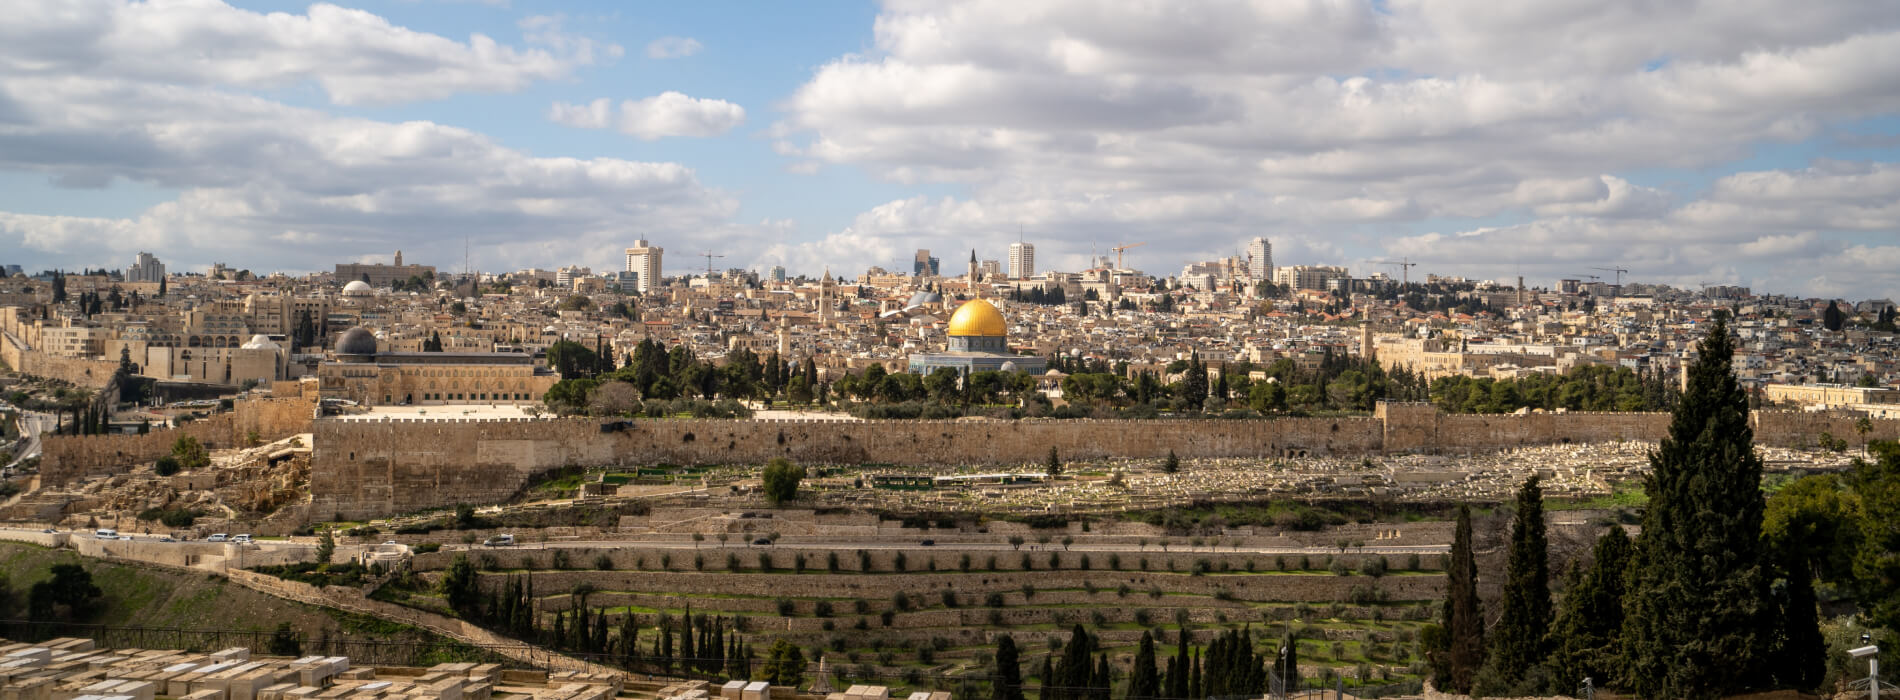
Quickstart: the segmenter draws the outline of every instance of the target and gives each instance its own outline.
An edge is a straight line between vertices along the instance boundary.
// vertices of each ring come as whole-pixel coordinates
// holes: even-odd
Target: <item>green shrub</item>
[[[412,550],[416,553],[430,553],[439,551],[442,545],[439,543],[423,543],[412,546]]]

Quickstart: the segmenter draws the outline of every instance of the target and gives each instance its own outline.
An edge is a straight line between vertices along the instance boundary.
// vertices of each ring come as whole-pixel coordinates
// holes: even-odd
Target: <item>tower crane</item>
[[[713,275],[713,260],[716,258],[722,258],[727,256],[714,254],[710,251],[697,255],[707,259],[707,272],[706,274],[709,284]]]
[[[1615,273],[1616,285],[1621,288],[1623,275],[1628,272],[1628,269],[1617,267],[1594,267],[1590,269],[1602,271],[1611,271]]]
[[[1125,250],[1148,244],[1145,242],[1137,242],[1139,243],[1127,244],[1108,248],[1116,253],[1117,257],[1117,269],[1126,269],[1123,260],[1123,254]]]
[[[1369,261],[1374,264],[1400,266],[1402,273],[1402,283],[1409,286],[1409,268],[1419,265],[1416,263],[1411,263],[1408,258],[1402,258],[1401,261]]]

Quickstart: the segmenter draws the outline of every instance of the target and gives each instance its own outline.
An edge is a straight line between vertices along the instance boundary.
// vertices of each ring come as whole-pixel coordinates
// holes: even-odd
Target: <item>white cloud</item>
[[[0,74],[45,77],[80,75],[182,85],[221,85],[244,88],[277,88],[313,82],[338,104],[386,103],[443,98],[458,92],[504,92],[517,90],[534,81],[565,77],[574,69],[618,53],[618,47],[560,33],[557,26],[542,23],[528,38],[549,48],[524,49],[507,46],[479,33],[460,41],[399,27],[374,14],[323,3],[311,4],[303,15],[251,12],[213,0],[134,2],[127,0],[27,0],[9,5],[7,22],[0,23]]]
[[[1616,262],[1671,276],[1740,250],[1787,250],[1790,264],[1823,264],[1813,255],[1842,248],[1839,232],[1900,230],[1900,183],[1889,164],[1859,164],[1857,173],[1768,172],[1727,177],[1702,195],[1632,182],[1631,171],[1717,171],[1768,144],[1796,143],[1823,134],[1848,120],[1900,111],[1900,15],[1862,2],[1823,0],[1793,16],[1772,0],[1715,4],[1564,0],[1504,6],[1478,0],[1394,0],[1380,9],[1356,0],[1273,3],[1215,0],[1188,5],[1100,3],[1087,0],[934,2],[889,0],[877,19],[872,52],[844,55],[820,67],[785,103],[785,119],[768,129],[775,151],[797,162],[852,165],[895,183],[944,183],[969,193],[954,202],[898,200],[871,209],[847,230],[863,236],[897,213],[920,240],[940,232],[1002,244],[1019,225],[1038,233],[1047,250],[1086,250],[1110,240],[1166,240],[1166,263],[1143,263],[1166,272],[1186,256],[1221,254],[1251,235],[1324,240],[1375,256],[1411,254],[1446,267],[1542,265],[1565,277]],[[1505,221],[1458,236],[1399,235],[1429,220]]]
[[[668,59],[688,57],[698,53],[703,47],[701,43],[695,39],[688,37],[667,36],[650,42],[646,48],[646,55],[652,59]]]
[[[549,119],[557,123],[578,128],[615,128],[623,133],[646,140],[680,136],[687,137],[708,137],[720,135],[745,123],[745,110],[741,106],[724,100],[696,98],[674,91],[668,91],[656,96],[620,102],[617,115],[608,98],[600,98],[584,105],[556,103],[550,108]]]

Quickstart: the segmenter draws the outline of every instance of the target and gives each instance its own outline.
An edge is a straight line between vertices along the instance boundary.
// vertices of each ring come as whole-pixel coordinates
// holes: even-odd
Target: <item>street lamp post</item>
[[[1855,681],[1850,685],[1851,689],[1858,690],[1863,686],[1867,688],[1870,700],[1879,700],[1880,693],[1883,682],[1879,679],[1878,668],[1878,657],[1879,649],[1877,645],[1868,644],[1861,647],[1849,650],[1849,655],[1853,658],[1867,658],[1869,663],[1869,675],[1866,679]],[[1869,635],[1862,634],[1862,642],[1869,641]],[[1891,684],[1883,684],[1892,689],[1897,689]]]

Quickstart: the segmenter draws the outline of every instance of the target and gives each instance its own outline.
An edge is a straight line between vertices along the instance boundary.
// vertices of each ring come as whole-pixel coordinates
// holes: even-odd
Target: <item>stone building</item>
[[[319,364],[316,372],[322,397],[352,400],[361,405],[427,405],[469,403],[537,403],[559,378],[552,371],[536,366],[531,355],[519,353],[379,352],[377,337],[365,328],[357,327],[342,333],[335,346],[332,360]]]

